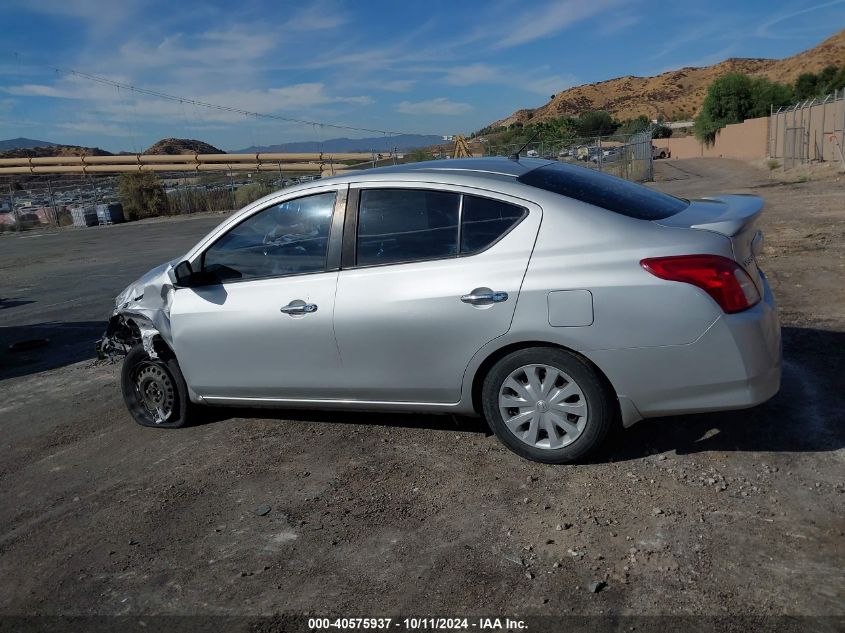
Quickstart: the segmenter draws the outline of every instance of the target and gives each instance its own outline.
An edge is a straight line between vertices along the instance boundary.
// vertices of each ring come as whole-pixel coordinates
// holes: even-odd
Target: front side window
[[[239,280],[323,271],[326,267],[329,234],[336,195],[335,191],[290,200],[263,210],[251,216],[233,228],[214,243],[203,255],[203,271],[211,274],[222,281],[238,279]]]
[[[358,266],[364,266],[455,257],[458,251],[458,237],[460,194],[434,191],[402,189],[374,189],[361,191],[357,229],[356,262]]]

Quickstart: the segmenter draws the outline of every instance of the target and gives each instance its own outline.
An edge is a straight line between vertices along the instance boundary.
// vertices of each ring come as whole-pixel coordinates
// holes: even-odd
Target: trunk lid
[[[749,274],[760,292],[763,293],[763,280],[755,257],[762,251],[763,236],[757,227],[757,221],[763,209],[764,201],[758,196],[742,194],[716,196],[692,200],[686,209],[672,216],[654,222],[662,226],[706,230],[718,233],[728,237],[731,241],[734,258]]]

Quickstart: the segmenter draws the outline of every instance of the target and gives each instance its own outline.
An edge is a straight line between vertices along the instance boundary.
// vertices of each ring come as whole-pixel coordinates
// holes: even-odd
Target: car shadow
[[[0,381],[58,368],[77,362],[96,357],[94,346],[105,330],[106,325],[105,321],[82,321],[80,322],[48,322],[29,325],[21,325],[0,327]]]
[[[622,461],[641,458],[650,454],[672,451],[682,455],[708,451],[801,452],[820,452],[835,451],[845,446],[845,333],[808,328],[782,327],[784,360],[781,388],[778,394],[768,402],[751,409],[657,418],[641,421],[623,432],[616,433],[607,444],[591,461]]]
[[[209,407],[203,411],[197,424],[202,425],[234,419],[255,419],[285,421],[296,421],[341,424],[352,424],[374,426],[469,432],[483,434],[491,434],[486,422],[481,417],[441,414],[354,411],[344,410],[320,410],[220,407]]]
[[[672,451],[680,455],[708,451],[790,452],[819,452],[832,451],[845,447],[845,391],[842,387],[842,377],[845,373],[845,333],[805,328],[783,327],[784,366],[781,390],[773,399],[762,405],[746,410],[666,417],[643,420],[628,429],[616,432],[588,463],[616,462],[643,458],[651,454]],[[483,419],[463,416],[334,411],[210,408],[204,417],[205,423],[237,418],[288,420],[370,425],[470,432],[489,434],[489,428]]]
[[[30,304],[35,302],[32,300],[24,300],[13,298],[4,298],[0,297],[0,310],[9,309],[20,306]]]

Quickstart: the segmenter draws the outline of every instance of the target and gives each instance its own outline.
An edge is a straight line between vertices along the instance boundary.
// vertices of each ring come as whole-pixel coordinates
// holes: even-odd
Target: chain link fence
[[[521,151],[520,156],[541,158],[560,161],[598,170],[630,180],[641,182],[653,180],[653,149],[651,131],[645,131],[631,135],[616,135],[539,140],[531,143]],[[522,144],[503,145],[487,144],[487,155],[508,156],[522,148]]]
[[[783,107],[771,113],[769,126],[768,153],[771,159],[782,159],[784,167],[788,169],[807,162],[839,161],[845,166],[845,158],[842,153],[845,149],[845,88],[821,98],[810,99],[787,107]]]

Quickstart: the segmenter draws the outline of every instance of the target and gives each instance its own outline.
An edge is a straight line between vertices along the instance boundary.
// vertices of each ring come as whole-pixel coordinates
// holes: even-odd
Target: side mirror
[[[186,261],[181,261],[172,271],[172,281],[174,281],[177,286],[188,287],[192,285],[193,278],[194,274],[190,262]]]

